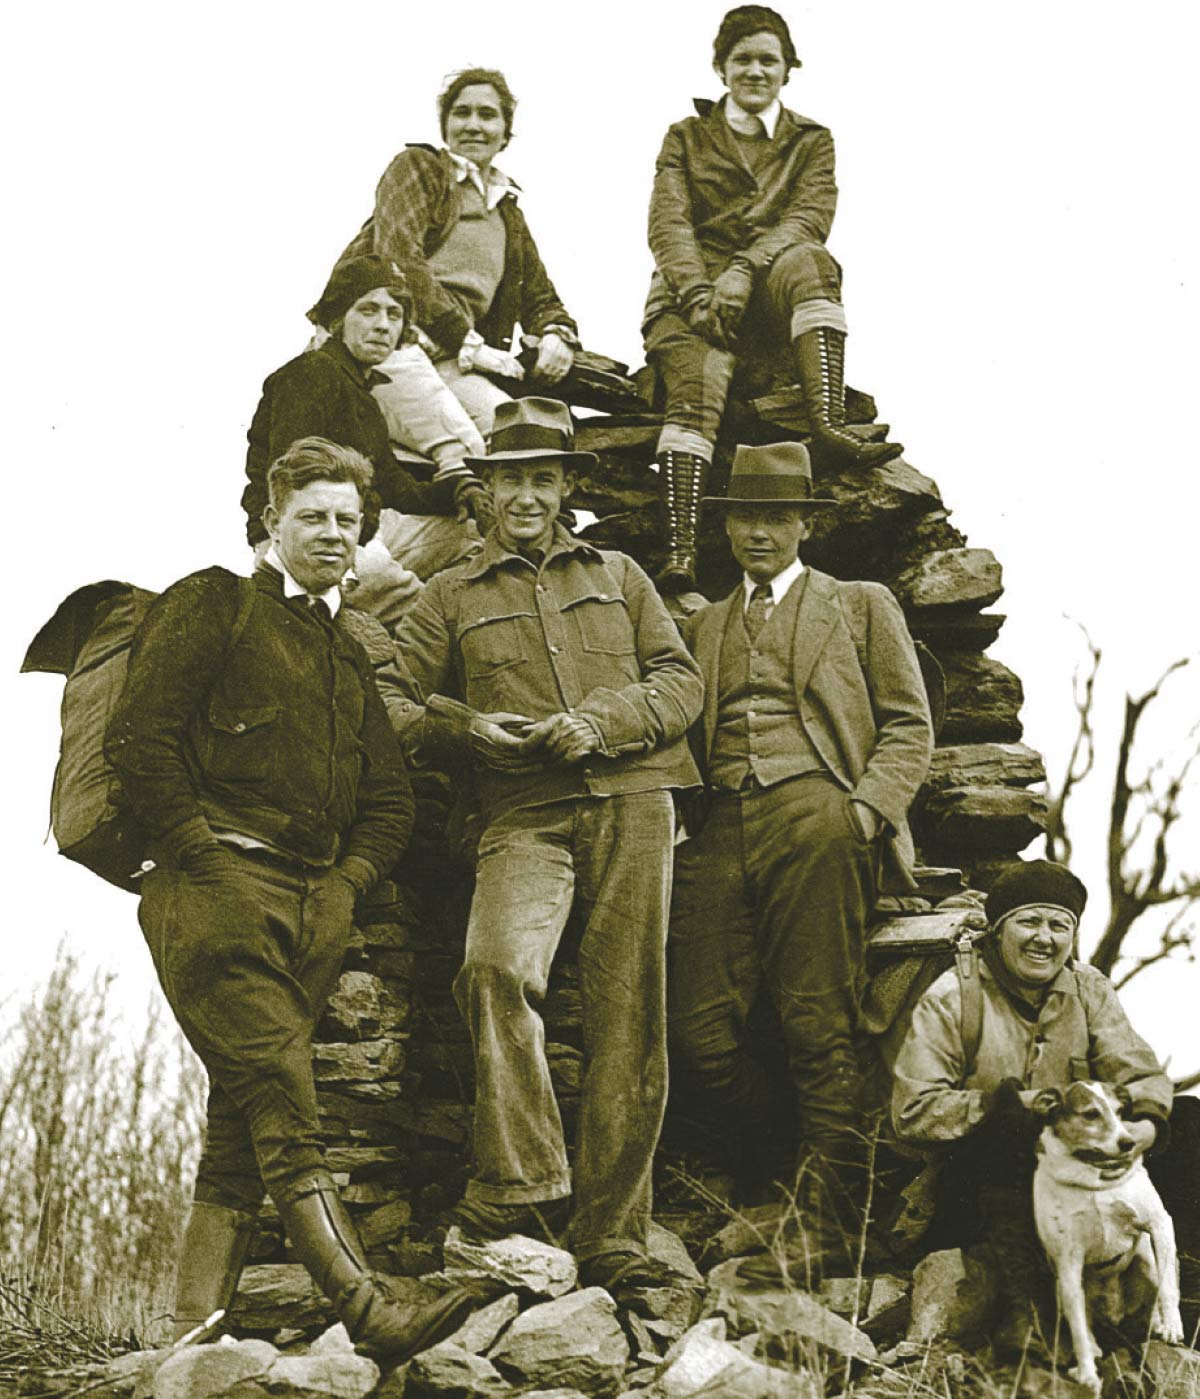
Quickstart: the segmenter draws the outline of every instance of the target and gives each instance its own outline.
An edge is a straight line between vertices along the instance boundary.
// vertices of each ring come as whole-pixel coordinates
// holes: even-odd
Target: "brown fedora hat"
[[[550,458],[562,460],[565,469],[584,469],[596,466],[598,459],[594,453],[574,450],[574,430],[569,408],[560,401],[543,397],[528,397],[500,403],[496,409],[486,457],[465,457],[466,464],[480,469],[498,461],[520,461]]]
[[[795,442],[781,442],[757,447],[737,446],[726,495],[702,497],[702,503],[714,505],[748,504],[799,506],[810,508],[833,506],[837,501],[813,495],[810,457],[805,445]]]

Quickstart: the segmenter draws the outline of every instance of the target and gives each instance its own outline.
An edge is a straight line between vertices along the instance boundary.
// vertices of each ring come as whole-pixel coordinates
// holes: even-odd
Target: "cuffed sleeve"
[[[964,1087],[967,1071],[961,1033],[961,1002],[954,972],[939,979],[918,1001],[895,1064],[891,1106],[892,1124],[899,1139],[912,1144],[948,1143],[966,1136],[983,1120],[989,1103],[983,1089]]]
[[[692,198],[684,144],[679,127],[673,126],[668,130],[657,159],[649,212],[648,229],[649,245],[659,272],[669,291],[678,303],[686,306],[712,287],[712,282],[698,243],[691,216]]]

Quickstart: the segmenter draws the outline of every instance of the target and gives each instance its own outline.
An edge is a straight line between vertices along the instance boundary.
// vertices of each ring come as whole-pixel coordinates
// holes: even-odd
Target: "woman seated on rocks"
[[[895,1065],[892,1118],[897,1137],[937,1161],[936,1215],[926,1243],[938,1247],[990,1244],[1002,1307],[992,1342],[997,1354],[1015,1354],[1055,1333],[1051,1275],[1034,1227],[1031,1183],[1041,1122],[1027,1109],[1037,1091],[1088,1079],[1125,1087],[1131,1098],[1127,1133],[1148,1156],[1147,1167],[1176,1226],[1184,1268],[1185,1325],[1195,1326],[1195,1282],[1186,1253],[1196,1254],[1196,1227],[1200,1220],[1200,1100],[1173,1097],[1173,1086],[1147,1043],[1133,1030],[1107,976],[1074,958],[1077,927],[1088,895],[1082,882],[1061,864],[1040,860],[1017,865],[1000,876],[986,898],[989,933],[979,942],[982,1021],[974,1063],[966,1062],[960,978],[951,968],[919,1000]]]
[[[516,325],[540,342],[531,377],[544,387],[558,382],[571,370],[578,331],[548,277],[518,202],[518,187],[492,163],[511,138],[516,101],[502,72],[472,67],[454,75],[437,100],[443,147],[411,143],[393,159],[377,186],[374,211],[342,256],[342,261],[371,251],[429,274],[412,280],[416,321],[437,372],[469,415],[478,434],[490,434],[495,406],[511,397],[487,376],[521,381],[526,371],[510,350]],[[377,393],[396,441],[412,446],[414,427],[423,427],[424,368],[412,351],[394,356],[379,367],[392,383]],[[478,438],[468,454],[483,455]]]

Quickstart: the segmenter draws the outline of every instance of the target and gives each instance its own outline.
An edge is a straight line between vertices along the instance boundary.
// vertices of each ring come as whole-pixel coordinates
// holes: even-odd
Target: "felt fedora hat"
[[[550,458],[562,460],[565,469],[586,469],[596,466],[597,458],[594,453],[575,450],[573,424],[568,406],[557,400],[541,397],[528,397],[500,403],[495,410],[494,423],[488,442],[488,455],[484,457],[466,457],[466,463],[479,469],[498,461],[522,461]]]
[[[755,504],[796,506],[815,508],[836,505],[834,500],[813,495],[810,457],[805,445],[795,442],[781,442],[757,447],[737,446],[726,494],[719,497],[704,496],[701,502],[707,505]]]

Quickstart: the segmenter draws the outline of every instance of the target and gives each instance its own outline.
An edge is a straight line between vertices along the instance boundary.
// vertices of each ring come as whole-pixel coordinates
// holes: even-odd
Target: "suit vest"
[[[718,696],[717,723],[709,762],[710,782],[716,788],[737,789],[750,774],[764,788],[788,779],[826,770],[826,766],[809,739],[798,714],[792,660],[798,610],[808,579],[804,573],[773,609],[754,642],[745,627],[744,606],[732,606],[723,639],[717,680]]]

